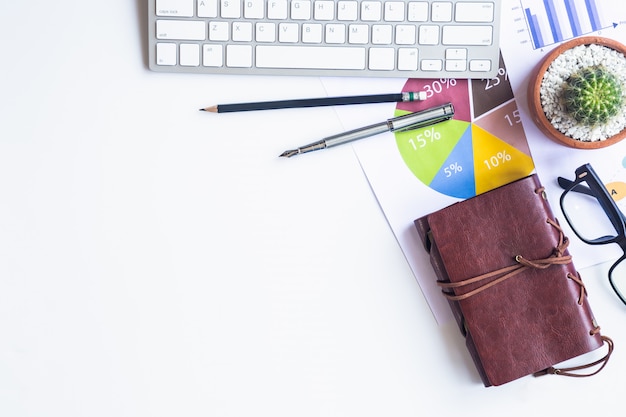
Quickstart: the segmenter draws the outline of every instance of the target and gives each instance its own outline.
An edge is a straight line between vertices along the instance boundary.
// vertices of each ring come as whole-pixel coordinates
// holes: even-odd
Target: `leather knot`
[[[564,255],[569,242],[562,229],[556,221],[549,218],[545,221],[556,229],[559,235],[558,240],[550,256],[542,259],[530,260],[520,255],[515,256],[516,264],[508,266],[477,276],[457,282],[437,282],[438,285],[444,289],[443,294],[448,300],[459,301],[468,298],[504,281],[530,268],[539,269],[544,269],[548,268],[552,265],[563,265],[571,263],[572,259],[570,255]],[[469,285],[483,283],[483,284],[468,292],[458,295],[444,291],[448,289],[461,288]]]

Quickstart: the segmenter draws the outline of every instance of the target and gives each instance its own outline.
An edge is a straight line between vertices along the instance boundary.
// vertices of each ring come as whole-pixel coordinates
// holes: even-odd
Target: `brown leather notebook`
[[[485,386],[500,385],[530,374],[553,373],[574,376],[588,376],[596,373],[605,366],[613,347],[612,340],[601,335],[588,302],[583,281],[577,272],[567,249],[568,241],[553,214],[537,176],[533,175],[458,203],[416,220],[415,224],[430,258],[443,294],[448,300],[478,371]],[[606,342],[610,352],[601,359],[578,368],[556,369],[555,365],[599,348]],[[591,365],[600,367],[592,373],[580,375],[576,372]]]

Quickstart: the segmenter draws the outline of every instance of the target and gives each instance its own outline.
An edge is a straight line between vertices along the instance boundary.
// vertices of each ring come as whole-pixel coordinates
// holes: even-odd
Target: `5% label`
[[[453,175],[458,174],[462,172],[462,166],[457,162],[455,162],[444,168],[444,171],[446,178],[450,178]]]

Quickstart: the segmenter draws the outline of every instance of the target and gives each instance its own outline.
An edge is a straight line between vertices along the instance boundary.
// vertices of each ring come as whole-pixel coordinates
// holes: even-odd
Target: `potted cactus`
[[[529,84],[529,108],[533,119],[545,134],[561,143],[576,148],[591,149],[605,147],[623,139],[626,135],[626,47],[620,43],[610,39],[598,37],[581,37],[565,43],[554,49],[538,67]]]

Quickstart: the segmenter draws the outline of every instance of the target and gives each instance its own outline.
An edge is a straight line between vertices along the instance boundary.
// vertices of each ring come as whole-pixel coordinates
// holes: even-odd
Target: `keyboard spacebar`
[[[365,69],[366,57],[366,52],[365,48],[359,47],[336,47],[302,46],[260,45],[256,47],[256,66],[260,68],[315,69],[349,69],[356,70]]]

